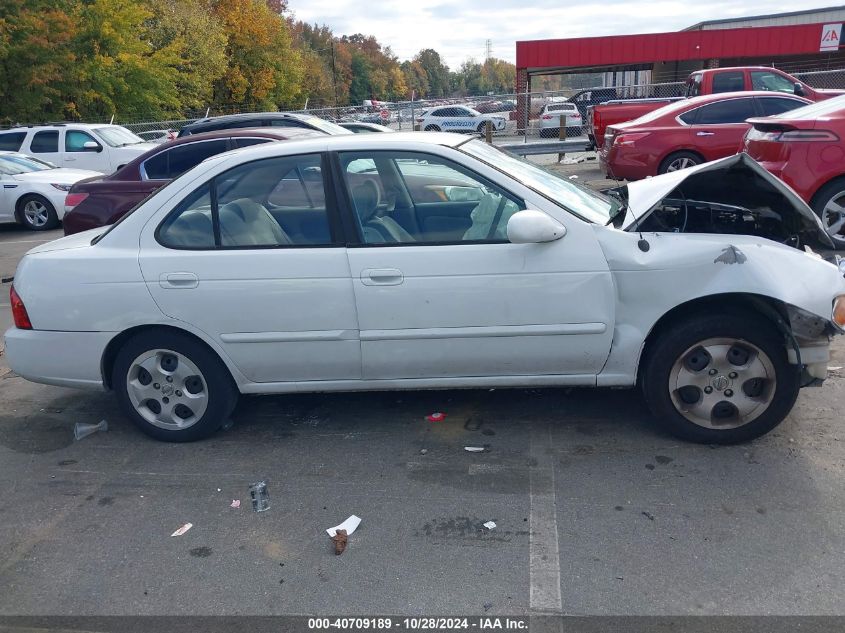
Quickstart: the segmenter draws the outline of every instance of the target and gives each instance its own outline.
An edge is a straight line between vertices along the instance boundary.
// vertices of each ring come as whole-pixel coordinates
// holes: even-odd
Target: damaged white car
[[[15,325],[5,335],[8,364],[26,379],[55,385],[114,390],[128,417],[145,432],[161,440],[192,441],[216,431],[230,415],[239,394],[358,390],[557,386],[639,387],[658,421],[671,432],[694,442],[721,443],[744,441],[770,431],[791,411],[801,386],[820,382],[826,375],[830,338],[845,326],[845,280],[839,268],[810,251],[831,246],[816,216],[795,194],[744,155],[632,184],[607,198],[481,142],[449,134],[400,133],[328,137],[257,146],[215,156],[164,187],[113,227],[70,236],[33,249],[20,261],[11,295]]]

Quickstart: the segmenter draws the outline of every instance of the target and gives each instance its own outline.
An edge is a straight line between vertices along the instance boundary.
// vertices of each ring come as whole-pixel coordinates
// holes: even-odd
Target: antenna
[[[485,61],[488,61],[492,56],[492,40],[488,38],[488,39],[485,40]]]

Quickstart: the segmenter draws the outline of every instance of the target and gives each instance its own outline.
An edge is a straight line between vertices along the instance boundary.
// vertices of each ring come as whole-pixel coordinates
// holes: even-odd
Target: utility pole
[[[485,61],[487,61],[491,59],[492,55],[492,40],[488,38],[485,42]]]
[[[336,77],[335,53],[334,46],[334,41],[332,38],[331,43],[332,63],[333,85],[335,97],[335,108],[339,107]]]

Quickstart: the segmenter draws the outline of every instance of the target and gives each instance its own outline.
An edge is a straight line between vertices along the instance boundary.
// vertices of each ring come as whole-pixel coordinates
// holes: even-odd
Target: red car
[[[753,117],[772,115],[796,109],[811,102],[805,98],[773,92],[754,91],[716,94],[696,97],[670,104],[648,113],[635,120],[608,127],[599,156],[602,170],[610,178],[636,180],[733,155],[741,150],[744,134],[750,127],[746,120]]]
[[[824,226],[837,248],[845,248],[845,139],[845,96],[797,109],[777,116],[750,120],[752,127],[745,136],[744,151],[793,188],[812,208],[820,217]]]
[[[137,205],[173,179],[210,157],[237,148],[268,142],[323,135],[322,133],[302,128],[279,128],[275,129],[230,129],[187,136],[162,144],[140,156],[111,175],[90,178],[74,184],[66,196],[63,222],[64,234],[68,235],[114,223]]]

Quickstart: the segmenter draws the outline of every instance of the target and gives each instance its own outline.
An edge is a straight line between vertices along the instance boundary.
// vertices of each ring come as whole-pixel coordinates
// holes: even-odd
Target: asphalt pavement
[[[768,436],[744,446],[710,447],[682,443],[657,431],[636,391],[561,389],[298,395],[243,398],[233,417],[234,426],[206,441],[184,445],[157,443],[138,432],[120,413],[113,396],[32,384],[8,371],[0,355],[0,615],[227,614],[455,614],[686,615],[729,614],[832,615],[845,613],[845,434],[842,423],[845,370],[836,369],[822,388],[804,390],[788,420]],[[0,226],[0,277],[10,277],[20,256],[39,241],[59,236]],[[363,519],[342,556],[336,556],[326,530],[354,514]],[[264,479],[268,481],[271,509],[254,514],[249,499],[249,484]],[[75,442],[73,425],[108,420],[109,430]],[[9,326],[8,283],[0,285],[0,327]],[[845,343],[836,341],[832,366],[845,365]],[[424,417],[437,410],[448,414],[443,422],[429,422]],[[194,526],[180,537],[170,535],[187,522]],[[588,177],[589,165],[567,168]],[[483,453],[466,452],[465,446],[484,447]]]

